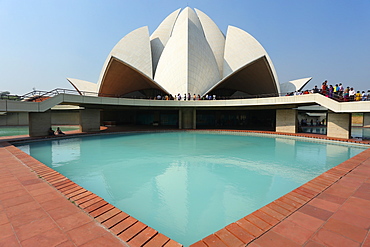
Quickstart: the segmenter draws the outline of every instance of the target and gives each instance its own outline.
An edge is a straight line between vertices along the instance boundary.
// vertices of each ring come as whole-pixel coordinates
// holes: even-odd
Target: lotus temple
[[[104,64],[97,84],[76,79],[68,79],[77,91],[95,92],[100,96],[154,98],[159,94],[163,95],[194,94],[202,96],[207,95],[216,95],[220,98],[230,97],[273,96],[279,96],[281,92],[290,92],[301,88],[312,78],[305,78],[285,83],[279,84],[276,72],[270,57],[260,43],[248,33],[234,26],[229,26],[225,36],[211,19],[200,10],[187,7],[183,10],[178,9],[165,18],[156,30],[150,35],[147,27],[141,27],[128,34],[119,41],[109,54]]]
[[[173,12],[163,20],[154,32],[150,34],[147,27],[141,27],[125,35],[113,48],[106,58],[99,77],[96,83],[72,78],[67,79],[76,90],[56,89],[44,92],[32,92],[22,97],[21,101],[12,100],[0,101],[0,112],[7,113],[0,115],[0,125],[28,125],[30,136],[43,136],[52,124],[62,124],[79,125],[82,132],[98,131],[101,125],[118,126],[149,126],[157,128],[188,129],[205,129],[209,128],[263,130],[293,133],[298,131],[300,120],[305,117],[313,121],[327,122],[327,137],[349,138],[351,134],[351,113],[364,113],[364,126],[370,125],[369,102],[338,102],[317,93],[297,96],[284,96],[289,92],[300,91],[312,78],[302,78],[280,83],[272,61],[265,49],[253,36],[237,27],[229,26],[225,35],[206,14],[199,10],[187,7]]]
[[[184,245],[120,208],[98,193],[114,187],[140,198],[141,191],[149,191],[150,196],[141,196],[147,201],[132,207],[148,209],[144,213],[153,217],[153,202],[161,200],[152,196],[159,194],[176,207],[186,198],[178,193],[188,189],[188,178],[193,177],[202,185],[207,184],[206,190],[215,188],[221,207],[232,206],[221,213],[210,215],[212,219],[235,210],[236,204],[243,205],[229,202],[235,196],[234,189],[267,188],[266,196],[289,183],[274,172],[281,170],[294,180],[318,164],[310,158],[325,153],[324,170],[261,206],[244,217],[224,225],[192,242],[191,247],[248,246],[370,246],[369,225],[370,140],[353,138],[353,115],[361,115],[361,129],[370,130],[370,101],[341,102],[317,93],[287,96],[290,92],[301,91],[312,78],[302,78],[280,83],[272,61],[265,49],[253,36],[237,27],[229,26],[225,35],[206,13],[188,7],[174,11],[164,19],[153,33],[149,33],[148,27],[141,27],[127,34],[116,44],[108,55],[96,83],[72,78],[67,79],[74,89],[53,89],[49,91],[33,91],[22,96],[0,96],[0,246],[127,246],[180,247]],[[241,186],[214,186],[209,181],[231,180],[220,177],[225,174],[214,167],[189,173],[185,165],[175,162],[171,169],[163,169],[165,173],[150,171],[148,163],[153,167],[154,156],[158,156],[162,166],[164,154],[144,157],[145,169],[134,163],[141,156],[127,149],[133,144],[91,143],[87,146],[78,146],[72,139],[111,137],[112,132],[130,135],[134,132],[142,134],[177,133],[204,133],[282,138],[273,142],[273,151],[266,152],[266,146],[254,141],[247,145],[260,147],[259,152],[273,161],[280,155],[284,160],[294,156],[294,165],[304,160],[311,162],[298,171],[295,167],[285,168],[274,163],[263,170],[262,174],[272,173],[266,183],[253,176],[248,178],[238,172],[232,173],[232,183],[238,179],[243,182]],[[226,142],[236,144],[228,150],[253,156],[240,146],[240,142],[221,141],[196,146],[195,138],[190,138],[196,152],[203,146],[224,155]],[[99,188],[96,192],[58,170],[63,166],[62,161],[82,172],[82,180]],[[184,145],[178,148],[180,155],[174,155],[169,146],[159,147],[159,143],[145,139],[142,143],[133,145],[140,151],[144,145],[154,146],[184,160]],[[27,136],[1,136],[1,130],[11,126],[28,126]],[[123,150],[134,158],[117,163],[119,168],[103,170],[113,155],[122,156]],[[79,129],[60,136],[48,135],[51,126],[71,126]],[[310,149],[297,149],[295,142],[302,141],[326,145],[314,152]],[[302,133],[302,119],[314,127],[325,129],[325,133]],[[175,225],[182,225],[166,210],[157,220],[168,218]],[[330,159],[341,155],[344,160],[330,167]],[[261,168],[262,163],[252,158],[253,171]],[[186,179],[177,179],[177,171],[186,171]],[[89,162],[79,162],[78,155],[87,155]],[[139,184],[153,185],[144,189],[133,188]],[[196,195],[205,206],[211,201]],[[202,173],[204,170],[217,170],[215,174]],[[225,165],[227,159],[213,159]],[[45,162],[36,157],[36,153],[45,157]],[[104,172],[90,171],[94,166]],[[59,163],[54,166],[47,163],[55,160]],[[233,192],[226,196],[227,187]],[[350,148],[362,149],[355,153]],[[111,180],[118,182],[110,187]],[[288,158],[285,152],[293,152]],[[112,179],[105,175],[117,175]],[[236,167],[241,166],[238,158]]]

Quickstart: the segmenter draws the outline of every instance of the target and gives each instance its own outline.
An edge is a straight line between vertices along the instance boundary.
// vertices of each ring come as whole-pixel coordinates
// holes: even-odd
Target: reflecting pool
[[[278,198],[340,163],[366,149],[360,147],[302,141],[293,139],[238,135],[230,133],[214,134],[203,132],[165,132],[163,133],[148,133],[90,136],[85,137],[34,142],[18,146],[22,150],[59,172],[78,184],[100,196],[113,205],[167,236],[185,245],[189,245],[235,221]]]

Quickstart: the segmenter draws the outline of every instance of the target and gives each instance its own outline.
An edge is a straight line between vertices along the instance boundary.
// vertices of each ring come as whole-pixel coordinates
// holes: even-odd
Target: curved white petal
[[[142,73],[152,79],[152,68],[151,49],[149,39],[149,34],[148,27],[144,26],[146,27],[139,28],[131,32],[121,39],[112,50],[108,56],[104,64],[103,68],[101,72],[100,77],[98,84],[98,88],[100,89],[104,83],[104,77],[109,63],[112,57],[114,57],[133,67]]]
[[[217,94],[221,93],[219,90],[223,91],[236,92],[242,92],[248,95],[259,95],[260,97],[277,96],[278,94],[278,90],[274,79],[272,73],[267,57],[264,55],[257,58],[249,63],[244,65],[224,78],[205,93]]]
[[[235,71],[236,71],[245,65],[250,63],[260,57],[265,56],[271,69],[275,82],[278,92],[280,92],[278,80],[275,69],[270,58],[265,50],[262,46],[256,39],[246,32],[238,28],[229,25],[227,32],[225,46],[224,59],[223,76],[224,78]]]
[[[155,75],[155,81],[172,94],[182,93],[201,94],[205,92],[220,80],[220,76],[217,63],[210,47],[204,35],[202,26],[198,18],[193,10],[187,7],[182,11],[178,17],[173,30],[172,35],[167,44],[158,63],[157,69]]]
[[[167,43],[171,35],[174,25],[179,13],[180,13],[181,8],[173,12],[163,20],[156,30],[153,33],[150,37],[153,65],[153,70],[155,74],[155,72],[158,62],[163,50]]]
[[[82,80],[70,78],[67,78],[67,79],[77,91],[81,94],[83,93],[81,92],[87,92],[96,93],[97,91],[97,84],[95,83],[90,82]]]
[[[220,76],[224,75],[223,74],[223,63],[224,55],[225,37],[224,35],[211,18],[201,11],[197,9],[195,9],[196,12],[199,18],[203,28],[206,39],[210,46],[212,50],[216,60],[220,72]]]
[[[280,84],[280,91],[282,94],[286,94],[286,93],[298,91],[302,90],[302,88],[313,78],[311,77],[307,78],[303,78],[295,80],[294,80]]]
[[[131,65],[113,56],[110,60],[106,68],[103,81],[99,89],[99,96],[110,96],[108,97],[122,96],[137,91],[151,89],[157,89],[167,93],[165,89],[164,89],[149,77]]]

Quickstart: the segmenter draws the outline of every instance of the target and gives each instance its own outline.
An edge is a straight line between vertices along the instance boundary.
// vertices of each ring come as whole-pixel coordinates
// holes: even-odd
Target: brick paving
[[[60,193],[43,180],[24,163],[34,164],[38,163],[33,158],[25,154],[13,146],[3,142],[0,149],[0,246],[8,247],[15,246],[36,246],[40,247],[45,246],[99,246],[95,243],[106,243],[110,246],[128,246],[113,234],[103,227],[96,221],[82,210],[69,201]]]
[[[15,138],[1,137],[0,155],[0,246],[163,246],[168,247],[181,245],[111,205],[104,200],[74,183],[67,178],[29,156],[5,141],[18,139],[34,139],[20,136]],[[370,148],[333,168],[298,188],[258,210],[216,232],[192,245],[193,247],[202,246],[288,246],[357,246],[370,247]],[[306,134],[291,134],[277,133],[285,135],[299,136],[369,144],[368,141],[328,138],[322,135]],[[276,134],[275,132],[257,131],[240,131]]]

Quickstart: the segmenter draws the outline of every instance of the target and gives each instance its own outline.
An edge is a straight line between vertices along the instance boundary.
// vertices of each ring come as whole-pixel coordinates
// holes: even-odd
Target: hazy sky
[[[96,83],[104,62],[110,51],[119,40],[131,31],[143,26],[148,26],[151,34],[164,18],[176,9],[187,7],[198,8],[209,16],[226,35],[227,25],[239,27],[254,36],[262,45],[270,56],[277,72],[280,83],[306,77],[314,77],[306,88],[311,88],[325,80],[332,84],[341,82],[346,86],[353,86],[357,90],[370,90],[370,0],[237,0],[156,0],[117,0],[113,1],[75,0],[54,1],[50,0],[0,0],[0,91],[9,91],[14,94],[25,94],[33,89],[50,91],[55,88],[73,89],[66,79],[67,77],[85,80]]]

